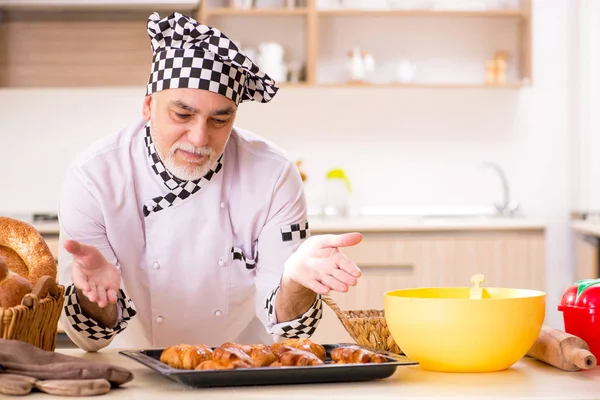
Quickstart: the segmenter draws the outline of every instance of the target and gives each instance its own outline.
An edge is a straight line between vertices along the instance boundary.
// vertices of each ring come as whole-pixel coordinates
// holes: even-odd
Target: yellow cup
[[[534,290],[503,288],[495,288],[441,287],[395,290],[384,293],[384,308],[386,321],[393,339],[409,358],[419,362],[421,367],[428,370],[450,372],[488,372],[504,370],[510,367],[525,355],[533,345],[541,330],[545,316],[546,293]]]

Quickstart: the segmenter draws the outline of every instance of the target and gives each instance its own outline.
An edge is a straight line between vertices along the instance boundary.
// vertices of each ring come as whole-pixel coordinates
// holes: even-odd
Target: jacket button
[[[154,262],[153,267],[153,268],[158,269],[160,268],[160,264],[158,262]]]
[[[223,202],[220,203],[220,208],[225,208],[225,203]]]
[[[214,315],[218,317],[222,315],[222,312],[220,310],[216,310],[218,311],[215,311]]]
[[[219,260],[218,265],[220,266],[224,266],[225,264],[224,260],[222,258],[220,259]]]
[[[158,323],[162,323],[163,322],[163,318],[162,316],[158,316],[156,319],[157,324]]]

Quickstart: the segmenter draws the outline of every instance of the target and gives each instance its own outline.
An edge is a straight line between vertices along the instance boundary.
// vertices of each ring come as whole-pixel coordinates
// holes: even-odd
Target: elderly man
[[[219,30],[201,24],[176,12],[162,20],[156,13],[149,17],[148,26],[153,52],[153,62],[143,106],[143,118],[95,144],[78,156],[68,169],[59,204],[61,251],[59,256],[60,280],[67,286],[62,325],[72,341],[81,348],[93,352],[108,346],[143,348],[189,343],[217,346],[226,341],[242,343],[271,343],[282,338],[311,337],[322,315],[321,295],[333,290],[344,291],[356,284],[361,272],[338,248],[360,243],[361,234],[310,236],[303,187],[296,166],[274,145],[252,133],[234,126],[237,107],[244,101],[269,102],[278,91],[274,82]]]

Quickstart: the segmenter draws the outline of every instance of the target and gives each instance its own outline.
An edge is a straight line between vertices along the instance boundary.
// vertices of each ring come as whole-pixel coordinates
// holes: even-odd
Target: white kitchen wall
[[[489,160],[500,163],[508,174],[513,198],[521,203],[524,214],[547,222],[548,322],[556,326],[563,325],[556,307],[563,289],[572,279],[569,220],[570,205],[571,131],[570,97],[571,73],[567,65],[569,20],[571,12],[569,0],[539,0],[534,2],[534,86],[523,90],[356,88],[284,88],[270,104],[243,104],[240,111],[237,124],[275,141],[295,159],[302,159],[308,175],[307,194],[311,205],[318,205],[325,171],[335,167],[345,168],[352,182],[356,205],[478,205],[500,200],[500,184],[494,175],[479,168],[480,161]],[[114,131],[140,115],[143,88],[109,89],[0,90],[0,212],[29,212],[33,210],[54,210],[63,173],[72,158],[92,141]]]

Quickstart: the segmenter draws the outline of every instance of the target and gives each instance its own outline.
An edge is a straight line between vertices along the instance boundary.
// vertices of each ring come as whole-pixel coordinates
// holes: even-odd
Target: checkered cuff
[[[301,317],[295,320],[276,324],[275,311],[275,302],[279,286],[271,292],[266,301],[265,308],[267,312],[268,324],[269,333],[277,335],[286,338],[310,338],[314,333],[319,323],[322,316],[322,296],[318,294],[314,303]]]
[[[113,328],[105,328],[101,326],[94,320],[85,316],[83,313],[77,298],[76,289],[74,285],[69,285],[65,292],[65,313],[69,321],[75,330],[84,334],[88,339],[95,340],[106,340],[111,338],[124,330],[128,325],[127,321],[137,314],[132,302],[125,294],[122,288],[117,295],[117,305],[120,317],[119,323]]]
[[[305,222],[292,224],[281,228],[281,236],[283,242],[290,242],[290,241],[306,239],[309,234],[309,225],[308,221],[303,221]]]

